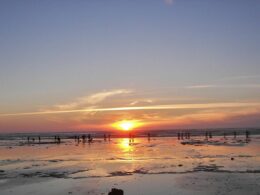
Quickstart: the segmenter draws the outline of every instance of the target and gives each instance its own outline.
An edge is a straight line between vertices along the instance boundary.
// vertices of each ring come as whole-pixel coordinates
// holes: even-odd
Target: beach
[[[251,135],[250,140],[246,140],[244,135],[240,135],[235,138],[230,135],[225,138],[221,136],[216,136],[210,139],[201,136],[180,140],[176,137],[138,137],[131,141],[127,138],[113,138],[109,141],[101,138],[96,138],[91,143],[68,139],[63,139],[59,145],[49,138],[41,139],[40,144],[37,139],[33,142],[28,143],[24,140],[1,140],[0,153],[0,195],[12,194],[107,194],[113,188],[122,189],[126,195],[145,194],[236,194],[260,194],[260,135]]]

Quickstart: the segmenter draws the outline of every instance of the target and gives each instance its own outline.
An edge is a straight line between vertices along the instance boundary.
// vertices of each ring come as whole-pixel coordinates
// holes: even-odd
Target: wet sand
[[[221,137],[216,137],[208,141],[201,137],[197,137],[191,140],[179,140],[170,137],[160,138],[153,138],[149,141],[145,138],[136,138],[132,144],[127,138],[112,139],[110,142],[99,139],[90,144],[88,143],[78,143],[73,140],[65,140],[60,144],[48,144],[49,140],[42,140],[42,144],[28,144],[12,143],[6,142],[0,146],[0,194],[103,194],[107,194],[112,187],[123,189],[125,193],[130,195],[141,194],[239,194],[260,194],[260,136],[253,136],[250,142],[246,142],[243,136],[234,139],[231,137],[224,139]]]

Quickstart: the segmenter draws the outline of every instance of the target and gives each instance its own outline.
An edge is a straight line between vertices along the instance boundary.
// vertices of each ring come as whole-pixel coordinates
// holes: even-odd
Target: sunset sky
[[[23,0],[0,0],[0,132],[57,131],[88,130],[108,130],[115,129],[115,124],[121,121],[135,121],[137,129],[158,129],[236,127],[260,127],[260,0],[254,0],[74,0]]]

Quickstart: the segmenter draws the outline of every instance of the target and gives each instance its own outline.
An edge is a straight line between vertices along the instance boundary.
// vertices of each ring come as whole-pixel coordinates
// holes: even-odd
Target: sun
[[[119,127],[122,127],[120,128],[126,131],[130,131],[129,130],[133,129],[134,125],[134,123],[129,121],[126,121],[121,123],[120,122]]]
[[[137,120],[123,120],[121,121],[115,122],[112,126],[116,128],[117,129],[125,131],[130,131],[137,127],[141,125],[141,123]]]

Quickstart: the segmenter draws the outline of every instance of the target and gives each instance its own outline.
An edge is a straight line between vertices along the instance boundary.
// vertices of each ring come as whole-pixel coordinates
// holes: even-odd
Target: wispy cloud
[[[187,86],[184,88],[193,89],[197,89],[210,88],[214,88],[218,86],[214,85],[190,85],[192,86]]]
[[[79,108],[92,106],[97,104],[101,102],[110,97],[118,95],[127,94],[132,92],[132,90],[122,89],[117,89],[115,90],[105,91],[97,93],[82,97],[78,98],[74,101],[64,104],[59,104],[54,106],[54,109],[62,110],[75,109]],[[53,111],[53,108],[52,109]]]
[[[4,117],[9,116],[18,116],[33,115],[54,114],[76,113],[100,112],[106,112],[123,111],[144,110],[160,110],[181,109],[199,109],[220,108],[225,108],[246,107],[259,107],[260,103],[258,102],[254,103],[236,102],[238,103],[215,103],[195,104],[182,104],[166,105],[162,105],[142,106],[122,107],[99,108],[90,108],[82,109],[62,110],[43,111],[37,112],[31,112],[19,113],[1,114],[0,116]]]
[[[153,103],[153,100],[149,99],[145,99],[143,100],[137,100],[130,103],[131,106],[142,104],[149,104]]]

